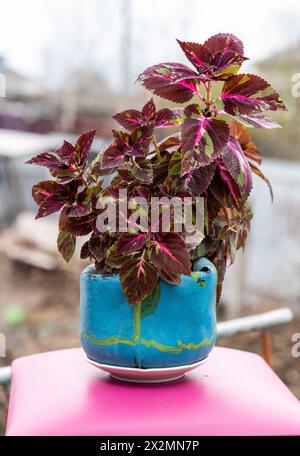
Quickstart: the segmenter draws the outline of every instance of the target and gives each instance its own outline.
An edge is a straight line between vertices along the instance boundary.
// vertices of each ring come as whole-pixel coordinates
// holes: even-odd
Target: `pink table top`
[[[72,349],[40,354],[17,359],[12,365],[12,382],[7,429],[7,435],[84,435],[89,436],[148,435],[193,436],[212,435],[300,435],[300,403],[262,359],[257,355],[242,351],[223,348],[215,348],[206,363],[191,372],[183,379],[172,383],[147,385],[123,383],[112,379],[105,373],[88,364],[81,349]]]

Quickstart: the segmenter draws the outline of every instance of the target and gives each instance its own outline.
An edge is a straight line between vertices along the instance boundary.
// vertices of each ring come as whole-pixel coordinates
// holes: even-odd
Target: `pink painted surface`
[[[86,362],[82,349],[74,349],[45,353],[17,359],[12,366],[12,382],[7,429],[7,435],[163,435],[300,435],[300,403],[259,356],[246,352],[222,348],[215,348],[207,362],[187,375],[184,379],[173,383],[149,385],[123,383],[111,378]]]

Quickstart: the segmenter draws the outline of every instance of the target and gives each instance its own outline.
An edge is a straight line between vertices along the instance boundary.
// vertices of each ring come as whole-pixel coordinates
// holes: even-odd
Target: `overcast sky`
[[[120,48],[122,29],[128,9],[131,2],[130,26],[131,38],[131,72],[133,78],[146,66],[166,60],[178,59],[178,47],[175,41],[176,37],[186,40],[204,41],[208,36],[221,31],[234,33],[244,41],[246,55],[254,60],[258,60],[294,43],[300,36],[300,0],[294,0],[146,0],[127,0],[125,10],[121,8],[123,0],[9,0],[2,0],[0,39],[0,52],[12,67],[25,74],[51,81],[58,81],[68,68],[76,65],[94,66],[108,78],[112,84],[118,84],[121,65],[120,60]]]

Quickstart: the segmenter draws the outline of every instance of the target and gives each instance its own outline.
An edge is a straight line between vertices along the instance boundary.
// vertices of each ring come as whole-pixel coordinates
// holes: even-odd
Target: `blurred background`
[[[245,43],[245,55],[250,58],[243,70],[260,74],[279,91],[290,111],[276,116],[283,129],[268,131],[252,130],[252,136],[264,153],[263,171],[273,183],[274,201],[272,205],[267,186],[256,180],[251,200],[255,215],[247,248],[227,274],[219,315],[219,321],[288,306],[296,314],[292,323],[272,330],[273,368],[300,399],[300,359],[291,356],[292,335],[300,331],[300,151],[300,90],[296,85],[300,78],[300,3],[296,0],[253,0],[245,4],[233,0],[208,2],[197,0],[152,0],[148,2],[139,0],[43,0],[10,0],[2,3],[0,39],[0,332],[6,337],[6,357],[0,357],[0,366],[7,365],[18,356],[49,350],[78,346],[79,296],[78,276],[84,265],[76,257],[67,267],[56,253],[57,221],[50,218],[34,221],[35,206],[31,198],[31,185],[47,177],[47,170],[24,166],[24,161],[36,153],[55,148],[65,139],[72,141],[81,131],[97,127],[99,131],[93,151],[95,155],[105,143],[110,141],[113,113],[125,107],[141,107],[150,96],[134,82],[139,73],[148,66],[165,61],[185,61],[174,38],[202,42],[214,33],[225,32],[236,34]],[[260,335],[255,331],[220,340],[218,344],[260,352]],[[5,427],[5,398],[0,391],[0,430]]]

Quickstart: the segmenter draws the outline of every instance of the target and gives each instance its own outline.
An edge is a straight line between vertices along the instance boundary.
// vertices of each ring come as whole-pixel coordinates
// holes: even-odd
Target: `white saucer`
[[[188,372],[203,364],[207,359],[207,358],[195,363],[181,366],[162,368],[152,368],[146,369],[126,367],[99,363],[87,357],[86,356],[87,361],[96,367],[109,373],[114,378],[121,381],[139,383],[157,383],[168,382],[180,379]]]

